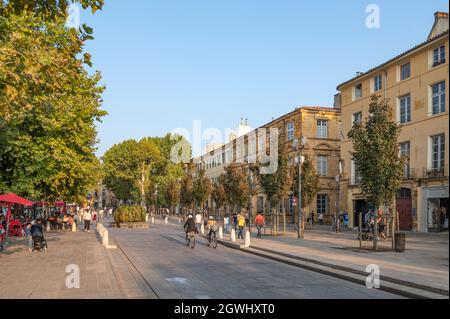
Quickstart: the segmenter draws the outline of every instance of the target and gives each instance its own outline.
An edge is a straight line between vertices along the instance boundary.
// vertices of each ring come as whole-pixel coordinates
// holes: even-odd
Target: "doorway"
[[[406,188],[402,188],[397,192],[396,201],[396,209],[399,215],[399,229],[401,230],[408,231],[412,229],[412,199],[411,190]]]

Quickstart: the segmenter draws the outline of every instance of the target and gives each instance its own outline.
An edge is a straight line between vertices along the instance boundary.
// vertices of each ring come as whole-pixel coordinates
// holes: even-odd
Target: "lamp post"
[[[177,206],[177,212],[180,217],[181,217],[181,177],[179,177],[178,179],[177,177],[178,190],[178,194],[179,196]]]
[[[297,152],[297,156],[296,161],[298,164],[299,175],[298,194],[298,238],[304,238],[303,225],[302,201],[301,185],[302,181],[301,167],[305,159],[301,154],[307,142],[307,138],[303,135],[300,140],[296,139],[293,142],[293,149]]]
[[[340,158],[339,160],[339,174],[335,176],[336,186],[337,190],[336,209],[335,225],[336,229],[336,233],[338,233],[340,229],[339,221],[340,211],[340,199],[341,195],[340,190],[340,183],[342,172],[342,162]]]

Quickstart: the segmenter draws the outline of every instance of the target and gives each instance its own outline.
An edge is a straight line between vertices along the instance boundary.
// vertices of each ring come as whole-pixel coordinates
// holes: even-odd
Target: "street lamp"
[[[298,238],[304,238],[303,229],[303,224],[302,203],[301,182],[302,182],[301,167],[305,159],[301,154],[307,142],[307,138],[303,135],[300,140],[300,142],[298,139],[294,139],[292,147],[297,153],[296,163],[298,164],[299,175],[298,194]]]
[[[337,190],[336,209],[335,225],[336,229],[336,233],[340,232],[339,231],[340,225],[339,226],[340,207],[340,199],[341,195],[340,190],[340,182],[342,174],[342,162],[340,158],[339,161],[339,174],[335,176],[336,186]]]
[[[249,220],[248,222],[249,232],[251,232],[252,212],[253,208],[252,207],[252,202],[253,184],[253,175],[249,164],[248,174],[249,190]]]
[[[181,218],[181,180],[182,180],[180,176],[178,179],[177,177],[178,191],[178,195],[179,195],[177,211],[178,214]]]

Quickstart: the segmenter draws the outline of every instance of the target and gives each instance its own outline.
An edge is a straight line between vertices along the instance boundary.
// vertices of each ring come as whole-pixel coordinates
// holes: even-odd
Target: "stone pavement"
[[[31,298],[35,299],[46,298],[96,299],[101,298],[151,298],[135,272],[130,268],[129,263],[119,250],[106,250],[97,240],[95,231],[91,229],[91,233],[77,232],[50,232],[45,234],[48,244],[48,250],[44,252],[27,252],[27,238],[12,238],[12,243],[0,255],[0,298],[12,299],[19,298]],[[79,265],[80,272],[80,288],[70,289],[66,287],[66,278],[70,275],[66,271],[66,267],[71,264]]]
[[[315,261],[334,265],[364,272],[367,265],[375,264],[380,267],[381,275],[424,286],[449,292],[449,241],[448,232],[442,233],[422,233],[406,232],[406,251],[402,253],[391,251],[392,246],[391,241],[379,241],[379,251],[375,252],[371,251],[372,241],[363,241],[363,249],[359,250],[359,243],[356,232],[343,232],[339,233],[331,232],[329,226],[320,226],[313,230],[305,230],[305,239],[297,239],[297,231],[290,229],[282,236],[270,236],[270,229],[265,230],[266,235],[261,239],[256,238],[256,227],[252,226],[251,247],[255,249],[263,249],[278,253],[282,253]],[[229,241],[231,235],[224,233],[224,239]],[[236,243],[243,244],[244,240],[237,240]],[[172,223],[179,223],[173,217]]]

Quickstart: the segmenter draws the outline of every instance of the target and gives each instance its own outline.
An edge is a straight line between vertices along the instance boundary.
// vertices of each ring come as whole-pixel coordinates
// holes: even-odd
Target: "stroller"
[[[368,223],[364,223],[361,228],[361,232],[358,232],[358,234],[357,239],[360,240],[360,239],[365,240],[373,240],[373,224],[369,222]],[[357,230],[359,231],[359,229]]]
[[[43,236],[35,236],[31,239],[33,239],[33,251],[36,250],[42,251],[46,251],[48,247],[47,245],[47,241],[45,240]]]

